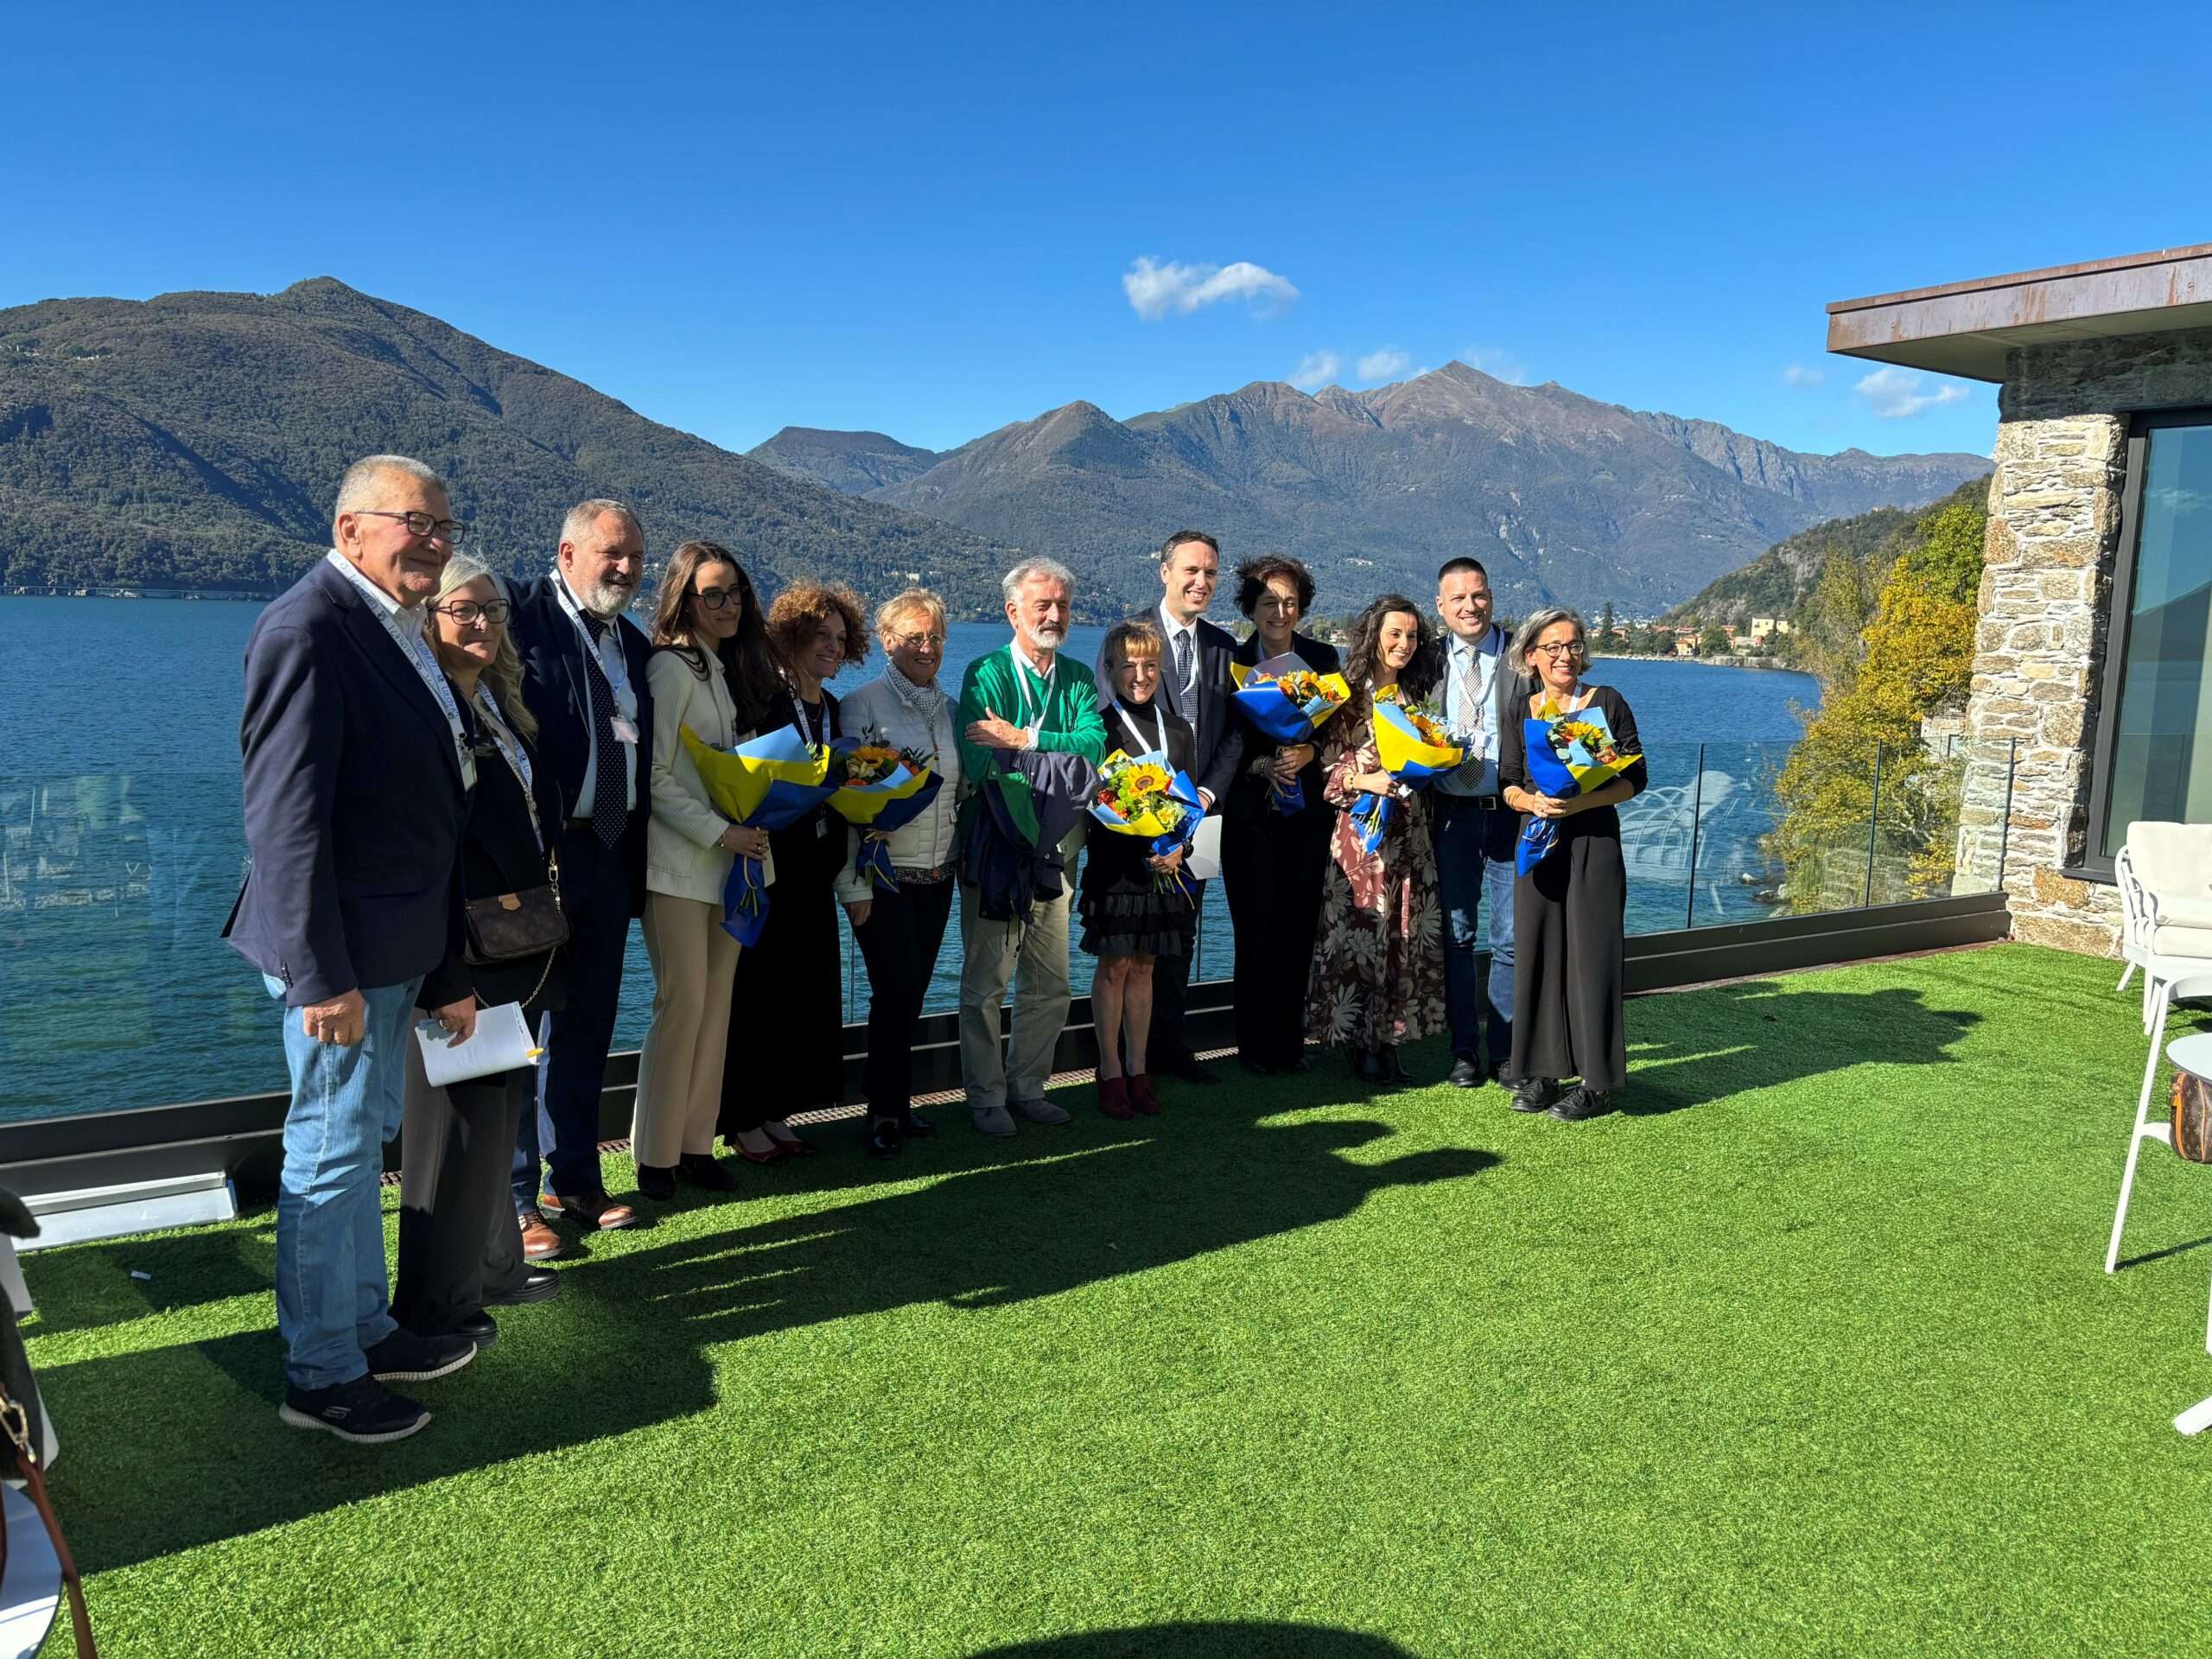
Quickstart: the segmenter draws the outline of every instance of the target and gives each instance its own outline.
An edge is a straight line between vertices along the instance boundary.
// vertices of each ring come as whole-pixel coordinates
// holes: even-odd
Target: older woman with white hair
[[[1587,659],[1587,632],[1580,615],[1561,607],[1537,610],[1521,626],[1511,645],[1511,667],[1536,683],[1524,706],[1510,710],[1500,735],[1499,777],[1503,798],[1523,819],[1545,818],[1556,823],[1557,842],[1515,886],[1515,1015],[1508,1074],[1515,1085],[1512,1109],[1575,1122],[1610,1110],[1610,1095],[1626,1080],[1624,1011],[1625,879],[1617,808],[1646,787],[1648,774],[1632,710],[1617,689],[1583,683]],[[1525,725],[1548,706],[1565,713],[1592,711],[1602,715],[1618,750],[1639,756],[1618,778],[1588,793],[1561,799],[1534,789],[1527,762]],[[1557,1084],[1566,1078],[1580,1079],[1573,1090],[1558,1098]]]
[[[851,826],[837,887],[867,965],[870,989],[865,1088],[868,1103],[867,1149],[873,1157],[896,1156],[906,1138],[934,1135],[935,1127],[913,1111],[912,1103],[913,1039],[945,932],[955,889],[955,823],[961,768],[953,701],[936,683],[946,642],[946,613],[941,599],[925,588],[902,591],[878,608],[873,621],[887,660],[880,675],[845,696],[840,712],[845,734],[887,744],[926,763],[943,782],[934,802],[910,823],[885,836]],[[883,839],[895,886],[885,891],[856,867],[864,839]]]

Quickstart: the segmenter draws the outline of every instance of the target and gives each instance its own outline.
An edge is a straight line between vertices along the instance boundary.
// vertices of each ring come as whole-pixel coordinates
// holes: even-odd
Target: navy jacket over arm
[[[540,762],[556,783],[566,817],[588,817],[591,804],[581,800],[582,785],[591,751],[590,695],[582,638],[555,594],[556,577],[550,574],[516,588],[509,629],[523,664],[524,702],[539,723],[537,749]],[[639,741],[635,752],[636,804],[629,815],[619,850],[631,884],[630,914],[643,915],[653,712],[645,675],[650,647],[643,632],[625,617],[615,621],[631,684],[638,696]]]
[[[258,619],[247,645],[242,740],[245,827],[252,863],[224,935],[254,967],[282,982],[289,1007],[327,1001],[346,992],[400,984],[429,974],[459,945],[461,923],[459,851],[467,800],[449,729],[440,707],[364,596],[327,562],[319,562]]]

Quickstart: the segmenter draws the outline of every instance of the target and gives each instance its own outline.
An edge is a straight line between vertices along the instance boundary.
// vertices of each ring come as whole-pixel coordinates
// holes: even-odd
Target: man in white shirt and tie
[[[1440,695],[1445,721],[1467,752],[1462,766],[1432,785],[1432,823],[1445,923],[1447,1014],[1454,1056],[1449,1080],[1456,1086],[1473,1089],[1500,1071],[1510,1055],[1513,1007],[1515,850],[1518,817],[1500,801],[1497,760],[1502,721],[1517,716],[1518,678],[1510,669],[1507,632],[1492,622],[1492,596],[1484,568],[1474,558],[1449,559],[1439,570],[1436,608],[1446,626]],[[1488,974],[1478,974],[1477,957],[1484,941],[1479,912],[1487,903]]]

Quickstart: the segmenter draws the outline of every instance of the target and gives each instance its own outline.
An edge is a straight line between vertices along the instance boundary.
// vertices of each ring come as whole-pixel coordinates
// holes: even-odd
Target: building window
[[[2085,867],[2108,871],[2133,821],[2212,822],[2212,409],[2137,416],[2130,439],[2119,568],[2114,574]]]

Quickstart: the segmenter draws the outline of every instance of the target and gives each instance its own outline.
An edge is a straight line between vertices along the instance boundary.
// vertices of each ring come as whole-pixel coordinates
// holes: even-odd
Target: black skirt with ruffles
[[[1198,922],[1194,882],[1192,896],[1159,890],[1148,863],[1150,843],[1146,837],[1116,834],[1096,824],[1090,826],[1078,894],[1078,911],[1083,925],[1080,950],[1096,957],[1142,954],[1154,957],[1183,957],[1192,955]]]

